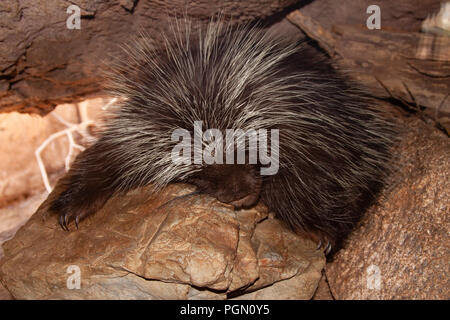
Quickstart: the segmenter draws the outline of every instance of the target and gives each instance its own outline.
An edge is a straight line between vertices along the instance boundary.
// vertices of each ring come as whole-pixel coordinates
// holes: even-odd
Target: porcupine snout
[[[235,209],[248,208],[255,206],[259,199],[261,190],[262,180],[255,166],[243,164],[217,164],[205,167],[200,173],[195,175],[188,180],[198,187],[199,191],[211,195],[221,202],[233,205]]]

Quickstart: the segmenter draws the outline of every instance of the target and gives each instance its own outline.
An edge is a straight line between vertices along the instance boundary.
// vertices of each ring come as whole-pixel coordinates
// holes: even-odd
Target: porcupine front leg
[[[79,221],[101,209],[106,202],[117,190],[115,182],[118,171],[114,168],[118,165],[108,157],[107,146],[100,140],[78,155],[68,173],[62,178],[58,182],[49,198],[49,211],[58,215],[59,219],[59,223],[64,230],[69,231],[69,224],[73,221],[78,229]]]

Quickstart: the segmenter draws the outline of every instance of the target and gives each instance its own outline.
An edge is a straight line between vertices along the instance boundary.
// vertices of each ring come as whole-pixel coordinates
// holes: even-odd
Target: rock
[[[15,203],[3,208],[0,208],[0,259],[2,258],[3,252],[1,246],[2,243],[12,238],[16,232],[22,225],[26,223],[31,216],[37,209],[47,196],[47,193],[43,193],[27,198],[26,200]]]
[[[326,274],[324,272],[321,279],[319,282],[317,289],[312,298],[312,300],[334,300],[334,298],[332,295],[328,282],[326,278]]]
[[[13,299],[9,292],[5,289],[1,283],[0,284],[0,300],[11,300]]]
[[[317,0],[306,3],[301,9],[306,15],[311,16],[318,20],[325,28],[330,29],[335,25],[341,24],[355,25],[366,27],[367,18],[372,14],[367,13],[367,8],[371,5],[375,4],[380,7],[381,15],[381,30],[389,30],[409,32],[417,32],[420,30],[422,21],[430,14],[439,10],[441,1],[439,0],[424,0],[415,2],[407,0],[400,0],[394,1],[384,0],[380,0],[375,3],[369,0],[352,0],[350,4],[343,5],[333,0]]]
[[[398,168],[391,178],[392,187],[384,192],[379,204],[371,208],[358,228],[350,237],[346,248],[337,253],[334,262],[327,264],[326,273],[333,296],[337,299],[450,299],[449,265],[450,195],[450,140],[444,134],[416,119],[404,120],[404,132],[398,149]]]
[[[157,48],[164,49],[161,32],[166,32],[173,26],[172,17],[185,15],[192,20],[205,23],[219,11],[232,17],[232,22],[249,22],[270,17],[281,13],[297,2],[296,0],[252,0],[242,1],[202,0],[186,2],[185,0],[149,0],[145,1],[129,0],[100,0],[96,1],[76,0],[67,1],[49,0],[38,2],[34,0],[1,0],[0,5],[0,26],[1,30],[0,47],[0,112],[8,112],[15,111],[31,113],[46,114],[58,104],[83,100],[90,94],[100,94],[102,81],[101,72],[103,64],[111,62],[111,58],[128,59],[120,47],[139,35],[143,29],[149,34],[151,43]],[[76,15],[75,11],[67,11],[73,4],[79,8],[81,17],[79,29],[70,28],[71,23]]]
[[[97,214],[83,221],[79,230],[65,232],[58,226],[56,217],[46,213],[46,202],[19,231],[14,238],[3,245],[5,257],[0,261],[0,280],[16,299],[221,299],[243,297],[247,299],[310,299],[315,292],[325,261],[323,253],[316,250],[316,244],[294,234],[267,213],[267,209],[261,205],[248,210],[234,211],[208,196],[200,195],[168,201],[191,191],[190,187],[183,185],[171,185],[157,195],[152,194],[149,187],[135,190],[125,195],[113,197]],[[81,289],[68,289],[67,283],[71,284],[77,274],[81,276]]]
[[[303,250],[299,250],[299,246],[291,245],[297,242],[298,236],[288,230],[277,220],[270,218],[263,221],[259,224],[254,232],[251,242],[255,250],[259,267],[259,278],[244,291],[252,291],[236,298],[239,299],[281,299],[285,300],[290,299],[310,299],[316,288],[321,276],[322,265],[323,261],[317,258],[317,254],[310,247],[309,252]],[[289,279],[289,281],[282,281],[285,279]]]
[[[450,100],[448,96],[450,84],[450,64],[448,60],[448,36],[436,37],[420,32],[422,22],[427,16],[439,11],[440,0],[424,0],[419,3],[406,0],[396,1],[382,0],[377,2],[381,16],[381,30],[370,30],[365,23],[371,20],[372,14],[367,12],[373,1],[365,0],[354,0],[351,5],[342,5],[339,1],[325,0],[311,1],[299,10],[295,10],[287,15],[288,20],[297,26],[327,52],[336,67],[340,68],[352,78],[369,90],[372,95],[384,100],[394,100],[415,111],[420,109],[422,115],[450,132]]]

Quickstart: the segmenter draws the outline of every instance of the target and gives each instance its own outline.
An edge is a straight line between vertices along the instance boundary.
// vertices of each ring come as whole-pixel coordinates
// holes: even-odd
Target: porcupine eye
[[[202,171],[188,180],[198,187],[199,191],[210,195],[222,202],[233,205],[236,209],[253,207],[258,202],[260,194],[262,181],[256,169],[250,165],[212,165],[207,167]]]

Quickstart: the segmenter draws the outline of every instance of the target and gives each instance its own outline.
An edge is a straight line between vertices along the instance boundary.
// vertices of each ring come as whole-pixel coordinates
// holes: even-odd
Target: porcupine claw
[[[327,241],[327,243],[325,247],[322,247],[323,242],[322,239],[320,239],[318,244],[316,248],[316,250],[321,250],[319,249],[323,248],[323,251],[325,255],[327,255],[331,252],[332,246],[330,241]]]
[[[316,251],[320,249],[322,246],[322,240],[320,239],[318,244],[316,248]]]
[[[77,231],[79,228],[80,217],[79,215],[75,215],[75,218],[73,215],[69,214],[65,213],[67,214],[61,214],[59,217],[59,223],[61,227],[64,231],[70,231],[69,226],[72,220],[74,221]]]
[[[59,224],[64,231],[70,231],[69,226],[71,221],[74,220],[77,230],[78,228],[78,227],[80,219],[78,215],[74,218],[73,219],[73,215],[66,213],[64,214],[60,214],[59,219]]]
[[[325,255],[328,255],[330,252],[332,248],[330,241],[329,240],[324,250]]]
[[[70,218],[69,215],[65,214],[64,220],[64,224],[68,232],[69,230],[70,232],[68,225],[69,227],[70,222]]]
[[[66,223],[66,218],[65,220],[66,215],[60,215],[59,218],[59,223],[61,227],[64,231],[69,231],[69,230]]]

